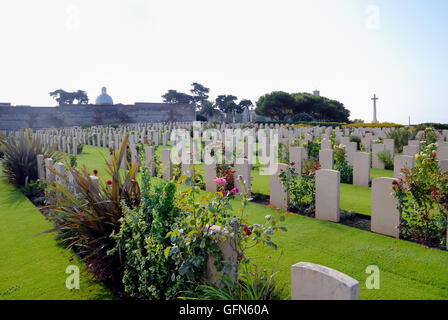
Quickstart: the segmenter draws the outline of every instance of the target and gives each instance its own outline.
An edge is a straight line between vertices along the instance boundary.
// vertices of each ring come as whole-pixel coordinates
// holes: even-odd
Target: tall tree
[[[216,99],[215,103],[218,108],[218,109],[227,114],[233,113],[233,111],[237,112],[238,113],[242,112],[242,109],[240,112],[240,107],[234,102],[238,99],[236,96],[230,95],[219,95]]]
[[[296,107],[296,101],[293,96],[288,93],[281,91],[276,91],[260,97],[256,104],[256,113],[260,115],[271,117],[277,120],[284,120],[285,116],[293,114]]]
[[[244,99],[240,101],[238,105],[240,108],[241,109],[244,111],[244,109],[248,108],[250,110],[251,107],[253,107],[253,105],[252,101],[247,99]]]
[[[199,114],[205,117],[210,120],[212,118],[218,118],[222,116],[222,114],[211,101],[210,101],[207,100],[202,103],[201,108],[198,114]]]
[[[308,93],[295,93],[291,95],[293,96],[297,103],[295,108],[294,113],[307,113],[317,120],[328,122],[349,122],[350,112],[341,102],[335,100],[329,99],[325,97],[313,95]]]
[[[55,99],[58,103],[60,105],[69,105],[74,104],[75,99],[76,100],[78,105],[79,104],[88,104],[89,100],[89,99],[86,92],[82,90],[79,90],[75,92],[67,92],[61,89],[57,90],[49,93],[49,95]]]
[[[194,82],[192,85],[193,88],[189,91],[192,93],[192,101],[196,106],[197,109],[201,109],[200,108],[205,101],[209,98],[209,89],[202,85],[198,83]]]
[[[168,90],[168,92],[162,96],[164,102],[173,104],[178,103],[184,103],[188,104],[192,102],[193,101],[193,97],[187,94],[173,90]]]

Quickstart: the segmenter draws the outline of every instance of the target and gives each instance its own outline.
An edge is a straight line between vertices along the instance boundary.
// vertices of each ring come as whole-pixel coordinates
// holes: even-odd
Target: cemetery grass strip
[[[360,281],[360,299],[366,300],[377,299],[448,299],[448,275],[445,268],[448,263],[448,252],[434,249],[426,249],[420,245],[387,237],[337,224],[297,215],[286,217],[286,226],[289,232],[276,234],[274,242],[283,250],[278,269],[278,279],[288,293],[290,289],[290,269],[293,264],[303,261],[315,263],[336,269]],[[249,253],[262,265],[269,270],[273,269],[281,252],[267,248],[262,250],[253,250]],[[368,265],[377,265],[380,270],[380,290],[368,290],[364,284],[368,276],[365,272]],[[251,223],[261,223],[265,215],[272,213],[271,209],[255,204],[249,204],[248,216]]]
[[[0,177],[0,300],[34,300],[38,299],[53,300],[73,300],[111,299],[112,295],[101,283],[91,282],[91,275],[87,272],[81,272],[86,269],[83,264],[67,250],[59,246],[54,238],[56,234],[38,234],[53,227],[25,196],[8,183],[5,179]],[[81,269],[80,280],[80,290],[67,290],[65,282],[68,275],[64,272],[69,265],[76,265]]]
[[[254,249],[249,253],[262,266],[269,271],[273,269],[282,250],[283,254],[280,260],[278,278],[279,284],[283,285],[285,292],[290,293],[290,269],[293,264],[303,261],[325,265],[347,274],[360,282],[360,299],[366,300],[383,299],[448,299],[448,274],[446,270],[448,263],[448,252],[435,249],[426,249],[421,245],[380,235],[334,223],[322,221],[298,215],[287,215],[285,224],[289,232],[276,234],[274,240],[281,249],[275,252],[272,248]],[[85,147],[85,152],[79,156],[78,161],[80,165],[85,164],[91,170],[98,169],[105,179],[104,163],[96,148],[90,147]],[[266,215],[274,213],[271,208],[255,203],[250,203],[247,208],[247,214],[251,223],[262,223]],[[364,284],[368,276],[365,272],[368,265],[377,265],[380,270],[380,290],[368,290]],[[239,205],[239,201],[235,200],[231,203],[236,209]],[[180,191],[184,190],[186,186],[178,185]],[[356,202],[357,196],[353,196],[350,201]],[[101,149],[101,152],[107,154],[107,149]]]

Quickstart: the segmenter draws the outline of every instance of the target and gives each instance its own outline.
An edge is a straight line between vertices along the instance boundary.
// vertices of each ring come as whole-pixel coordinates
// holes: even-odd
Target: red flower
[[[250,236],[252,233],[248,227],[249,226],[245,226],[243,229],[243,231],[247,234],[245,235]]]
[[[295,165],[295,162],[291,162],[290,165],[293,166]]]
[[[93,172],[95,176],[98,175],[98,170],[93,170]]]
[[[107,180],[106,184],[108,185],[112,185],[112,181],[111,180]]]

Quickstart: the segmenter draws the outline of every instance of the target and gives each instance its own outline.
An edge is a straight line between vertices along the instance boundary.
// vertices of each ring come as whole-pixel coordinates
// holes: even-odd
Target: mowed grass
[[[105,299],[111,299],[112,295],[102,284],[91,281],[92,277],[85,269],[83,263],[73,256],[72,252],[59,246],[54,238],[56,234],[39,234],[53,227],[23,194],[10,185],[3,177],[0,182],[0,300],[33,300],[37,299],[60,300],[74,299],[78,300]],[[67,290],[66,285],[66,278],[70,275],[65,273],[68,265],[77,265],[81,271],[80,278],[80,290]]]
[[[336,269],[360,281],[360,298],[365,300],[374,299],[448,299],[448,274],[445,269],[448,264],[448,252],[426,248],[416,244],[329,222],[322,221],[297,215],[287,215],[285,223],[288,231],[275,234],[274,239],[280,249],[276,251],[270,248],[258,249],[252,249],[249,254],[260,265],[268,270],[272,270],[281,256],[277,270],[279,284],[286,293],[290,293],[290,269],[293,264],[300,262],[312,262]],[[104,174],[104,166],[97,148],[86,147],[84,153],[79,156],[79,164],[85,164],[91,170],[100,170],[100,176]],[[262,223],[266,215],[275,213],[271,208],[255,203],[250,203],[247,208],[246,213],[250,223]],[[371,265],[379,266],[380,274],[380,290],[368,290],[365,284],[367,279],[366,268]],[[236,209],[239,205],[239,201],[234,200],[231,205]],[[183,190],[187,187],[179,185],[178,190]],[[259,187],[259,183],[253,183],[253,187]],[[349,187],[343,194],[352,191]],[[356,202],[356,195],[350,201]],[[107,153],[106,149],[100,150]]]

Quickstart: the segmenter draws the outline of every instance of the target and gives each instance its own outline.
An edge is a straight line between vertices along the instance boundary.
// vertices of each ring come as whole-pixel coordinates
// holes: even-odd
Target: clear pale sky
[[[447,0],[230,0],[126,0],[71,0],[1,0],[0,8],[0,102],[10,102],[14,105],[56,105],[47,93],[60,88],[69,91],[86,90],[92,103],[105,85],[116,103],[160,102],[162,94],[171,89],[187,92],[192,82],[198,82],[210,88],[212,99],[221,94],[231,94],[256,101],[260,95],[276,90],[291,92],[311,92],[318,88],[322,95],[341,101],[352,111],[352,117],[372,121],[372,95],[378,94],[378,120],[407,123],[409,114],[412,122],[448,122],[447,101],[448,77],[447,72],[448,40]]]

